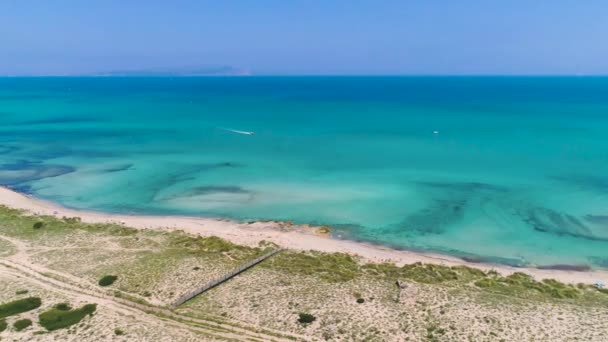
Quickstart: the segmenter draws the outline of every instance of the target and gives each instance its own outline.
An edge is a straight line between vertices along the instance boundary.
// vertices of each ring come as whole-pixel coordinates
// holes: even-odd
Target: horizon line
[[[14,75],[9,74],[5,75],[0,75],[0,78],[96,78],[238,78],[261,77],[608,77],[608,73],[604,74],[259,74],[237,75],[102,75],[80,74],[44,74],[36,75],[32,74]]]

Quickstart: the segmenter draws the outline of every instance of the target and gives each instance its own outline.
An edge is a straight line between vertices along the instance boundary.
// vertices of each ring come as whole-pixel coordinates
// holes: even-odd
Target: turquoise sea
[[[608,268],[608,78],[580,77],[218,77],[210,78],[0,78],[0,184],[72,207],[122,213],[179,214],[232,218],[246,220],[269,219],[332,225],[337,238],[361,240],[399,248],[438,252],[476,260],[519,265],[583,265]],[[230,130],[256,132],[250,136]]]

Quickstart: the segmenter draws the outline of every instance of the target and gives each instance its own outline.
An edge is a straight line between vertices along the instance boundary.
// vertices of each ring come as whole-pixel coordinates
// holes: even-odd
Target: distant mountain
[[[197,76],[248,76],[252,74],[247,70],[230,66],[200,66],[196,67],[163,68],[138,69],[92,73],[91,76],[170,76],[174,77]]]

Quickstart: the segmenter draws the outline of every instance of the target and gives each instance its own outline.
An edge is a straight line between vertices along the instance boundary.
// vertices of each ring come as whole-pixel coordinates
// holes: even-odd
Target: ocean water
[[[335,237],[366,241],[398,248],[437,252],[479,260],[518,265],[585,265],[608,268],[608,78],[574,77],[245,77],[219,78],[0,78],[0,184],[72,207],[122,213],[175,214],[228,217],[243,220],[270,219],[333,225]],[[256,132],[250,136],[229,130]]]

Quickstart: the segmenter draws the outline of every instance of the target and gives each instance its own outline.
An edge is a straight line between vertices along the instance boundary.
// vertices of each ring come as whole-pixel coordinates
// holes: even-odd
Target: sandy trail
[[[329,238],[313,234],[312,230],[303,226],[290,226],[287,230],[284,224],[277,222],[257,222],[248,224],[222,219],[176,216],[119,215],[65,208],[55,204],[18,193],[0,186],[0,204],[17,209],[22,209],[34,214],[74,217],[80,217],[84,223],[116,223],[139,229],[153,229],[182,230],[192,234],[204,236],[217,236],[238,244],[253,246],[263,240],[272,242],[284,248],[298,250],[312,250],[324,252],[339,252],[357,255],[366,261],[377,262],[393,262],[400,265],[418,262],[438,264],[448,266],[464,265],[485,270],[495,270],[506,275],[515,272],[524,272],[538,279],[552,278],[567,283],[583,283],[592,284],[599,280],[608,283],[608,270],[576,271],[529,268],[517,268],[508,266],[469,262],[456,258],[437,254],[402,251],[364,243]]]
[[[25,276],[28,280],[43,288],[67,295],[74,300],[80,302],[93,302],[107,307],[119,313],[133,316],[144,322],[152,323],[161,321],[181,329],[190,329],[225,338],[236,340],[246,340],[250,337],[259,338],[270,341],[291,341],[279,337],[267,335],[236,327],[181,315],[160,307],[149,306],[143,305],[109,295],[96,286],[82,279],[67,273],[45,267],[32,262],[29,257],[31,251],[37,251],[37,248],[32,248],[20,240],[0,235],[0,239],[7,241],[15,246],[17,252],[5,258],[0,258],[0,275],[16,277]],[[186,321],[196,324],[210,325],[216,328],[232,330],[238,333],[219,333],[215,330],[206,329],[178,322],[172,319],[161,318],[148,312],[154,312],[170,318],[178,318],[181,322]],[[166,303],[156,302],[150,302],[154,305],[163,307]],[[290,335],[305,340],[305,336]],[[135,295],[129,293],[130,297]],[[145,300],[150,301],[147,297]]]
[[[124,299],[109,295],[97,289],[82,287],[82,284],[65,282],[53,277],[46,276],[50,274],[58,274],[58,272],[33,264],[23,264],[12,260],[0,259],[0,275],[12,277],[25,277],[31,282],[43,288],[69,296],[73,301],[84,302],[93,302],[119,313],[131,316],[148,323],[162,323],[171,325],[177,328],[197,331],[227,339],[238,340],[248,340],[252,337],[268,341],[291,341],[291,340],[265,334],[233,326],[177,314],[167,309],[139,304]],[[302,340],[306,340],[305,336],[296,336]],[[151,313],[164,315],[165,319]],[[195,325],[187,324],[181,322],[189,322]],[[70,282],[75,279],[69,278]],[[202,327],[207,325],[209,328]]]

